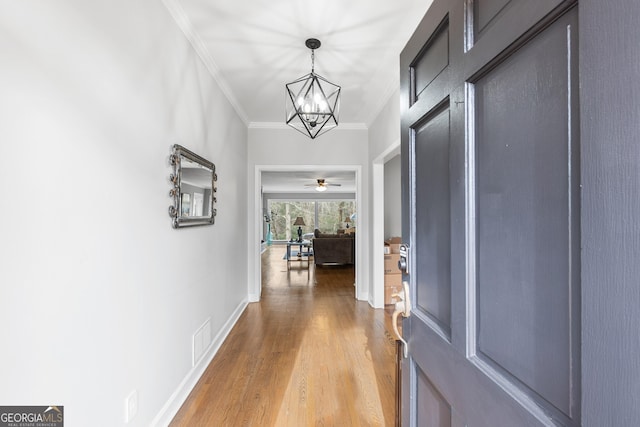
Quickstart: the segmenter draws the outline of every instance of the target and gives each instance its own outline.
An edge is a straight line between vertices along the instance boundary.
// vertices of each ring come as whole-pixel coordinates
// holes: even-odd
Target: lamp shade
[[[298,216],[293,224],[293,225],[298,226],[306,226],[306,225],[303,218]]]

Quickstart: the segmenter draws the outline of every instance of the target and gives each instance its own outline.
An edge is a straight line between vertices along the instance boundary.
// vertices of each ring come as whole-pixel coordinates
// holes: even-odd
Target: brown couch
[[[316,229],[314,233],[313,244],[313,252],[314,262],[316,265],[327,264],[355,264],[355,234],[325,234]]]

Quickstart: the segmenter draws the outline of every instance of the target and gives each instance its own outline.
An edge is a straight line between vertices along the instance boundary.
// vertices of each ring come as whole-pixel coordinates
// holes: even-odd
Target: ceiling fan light
[[[315,190],[319,192],[323,192],[327,190],[327,187],[323,185],[317,185],[319,186],[315,187]]]

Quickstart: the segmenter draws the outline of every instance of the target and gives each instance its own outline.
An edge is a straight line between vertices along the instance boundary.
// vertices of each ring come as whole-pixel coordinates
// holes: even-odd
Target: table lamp
[[[346,217],[345,221],[346,223],[346,228],[349,228],[349,223],[350,225],[351,221],[350,217]]]
[[[298,233],[298,242],[302,242],[302,231],[301,226],[305,226],[306,225],[303,218],[298,216],[293,224],[294,226],[298,226],[297,235]]]

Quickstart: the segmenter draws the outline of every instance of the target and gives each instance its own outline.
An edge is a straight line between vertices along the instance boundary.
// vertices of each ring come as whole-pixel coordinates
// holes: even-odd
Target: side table
[[[295,241],[287,242],[287,249],[286,253],[287,265],[287,269],[290,270],[290,261],[299,261],[302,263],[306,257],[307,265],[307,269],[309,269],[309,265],[311,254],[310,250],[311,248],[311,241],[307,240],[303,240],[301,242]],[[299,247],[298,256],[292,259],[291,252],[291,246]]]

